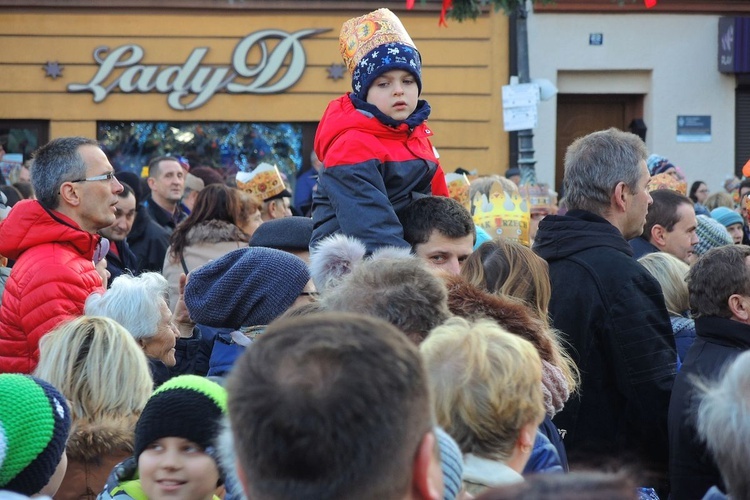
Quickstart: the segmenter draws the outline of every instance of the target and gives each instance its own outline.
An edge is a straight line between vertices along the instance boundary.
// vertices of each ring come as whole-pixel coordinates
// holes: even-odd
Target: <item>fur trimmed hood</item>
[[[561,410],[570,395],[569,386],[561,369],[555,364],[557,360],[554,341],[548,335],[555,335],[542,321],[535,317],[529,308],[517,299],[505,296],[493,294],[479,289],[459,277],[452,276],[444,278],[449,292],[448,303],[450,311],[454,314],[470,320],[484,317],[493,320],[508,331],[532,343],[537,350],[542,361],[542,383],[546,412],[551,417]]]
[[[133,452],[134,436],[135,427],[138,417],[132,416],[123,418],[94,423],[88,422],[74,421],[66,449],[69,459],[77,461],[94,461],[116,452]]]
[[[224,242],[232,242],[237,241],[246,242],[250,241],[248,235],[235,225],[224,221],[216,220],[210,220],[199,223],[189,230],[186,239],[186,245],[208,244]]]
[[[537,349],[542,359],[551,362],[553,358],[551,342],[542,334],[547,328],[541,320],[537,319],[526,305],[518,300],[513,298],[489,293],[475,287],[459,277],[452,276],[444,278],[449,292],[448,303],[450,311],[456,315],[471,320],[483,317],[491,319],[495,321],[507,330],[531,342]]]
[[[316,246],[311,249],[310,260],[310,267],[311,277],[319,293],[323,294],[336,286],[359,265],[366,260],[412,258],[410,249],[386,246],[378,249],[368,257],[364,243],[360,239],[342,234],[334,234],[320,241]]]

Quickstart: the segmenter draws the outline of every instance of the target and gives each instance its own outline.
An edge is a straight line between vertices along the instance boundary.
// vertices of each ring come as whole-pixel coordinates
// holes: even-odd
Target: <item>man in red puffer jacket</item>
[[[40,338],[65,320],[82,314],[85,301],[89,294],[95,291],[103,292],[103,280],[94,263],[94,256],[102,238],[96,232],[114,223],[117,195],[123,188],[114,176],[114,170],[104,153],[95,141],[81,137],[54,139],[37,151],[31,171],[32,184],[38,200],[24,200],[15,205],[6,219],[0,223],[0,255],[16,260],[6,284],[0,309],[0,373],[14,372],[31,373],[38,363]]]

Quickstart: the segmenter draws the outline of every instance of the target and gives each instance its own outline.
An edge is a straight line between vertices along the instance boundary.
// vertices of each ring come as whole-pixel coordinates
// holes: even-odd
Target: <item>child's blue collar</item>
[[[382,112],[374,105],[360,99],[352,93],[349,93],[349,98],[356,109],[367,112],[376,118],[382,123],[390,127],[397,128],[403,123],[406,123],[411,130],[428,119],[431,110],[429,103],[424,100],[419,100],[415,111],[408,117],[404,120],[395,120]]]

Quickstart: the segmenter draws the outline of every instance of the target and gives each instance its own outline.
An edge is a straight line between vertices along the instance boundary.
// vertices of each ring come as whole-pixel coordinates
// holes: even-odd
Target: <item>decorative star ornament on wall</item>
[[[50,77],[56,79],[62,76],[63,66],[56,61],[48,61],[43,67],[46,73],[45,77]]]
[[[328,74],[328,78],[329,78],[335,81],[339,79],[343,79],[345,71],[345,64],[332,64],[327,68]]]

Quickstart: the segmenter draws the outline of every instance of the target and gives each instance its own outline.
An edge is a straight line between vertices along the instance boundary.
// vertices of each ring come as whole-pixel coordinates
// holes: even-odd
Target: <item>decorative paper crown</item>
[[[684,196],[687,194],[687,183],[683,180],[678,179],[674,175],[667,173],[661,173],[651,177],[648,184],[647,189],[650,192],[660,189],[667,189],[672,190],[681,194]]]
[[[417,48],[398,17],[388,9],[382,8],[365,15],[350,19],[343,24],[339,39],[342,57],[350,73],[353,74],[355,68],[362,58],[375,48],[390,42],[395,42]]]
[[[467,210],[471,211],[470,188],[470,182],[468,178],[465,174],[451,173],[445,175],[445,177],[449,192],[449,196],[463,205]]]
[[[556,204],[556,194],[550,190],[548,185],[543,184],[537,185],[528,185],[520,186],[519,189],[521,195],[528,200],[529,206],[531,212],[549,212],[554,209],[554,205]]]
[[[277,166],[266,163],[261,163],[251,172],[238,172],[236,176],[237,187],[242,190],[252,193],[261,200],[268,201],[275,198],[286,197],[291,197],[291,193],[287,190]]]
[[[494,182],[490,185],[489,194],[489,199],[484,193],[476,192],[472,201],[473,207],[473,221],[481,227],[494,239],[502,238],[516,241],[527,246],[529,245],[529,232],[530,214],[528,201],[517,192],[509,193],[505,191],[499,182]]]

